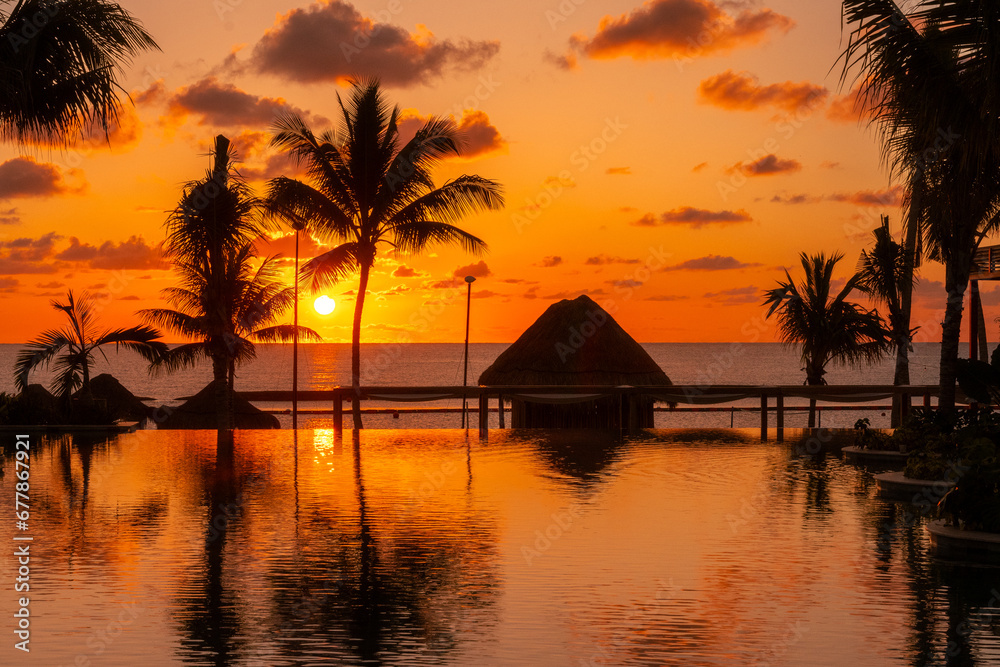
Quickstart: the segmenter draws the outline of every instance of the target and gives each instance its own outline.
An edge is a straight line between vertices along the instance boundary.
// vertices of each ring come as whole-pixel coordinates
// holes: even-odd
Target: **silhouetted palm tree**
[[[51,300],[52,307],[64,313],[70,322],[61,329],[52,329],[44,332],[20,352],[15,363],[15,384],[21,392],[27,387],[30,372],[40,365],[48,366],[55,358],[55,367],[58,372],[51,385],[52,391],[66,400],[79,388],[85,396],[90,395],[90,366],[94,361],[94,352],[106,345],[113,345],[137,352],[147,361],[153,362],[166,352],[167,345],[159,340],[160,332],[145,326],[141,326],[96,332],[96,317],[93,297],[84,291],[77,300],[69,289],[66,303]]]
[[[138,52],[159,47],[139,22],[118,4],[101,0],[20,0],[1,4],[15,6],[7,12],[0,9],[0,115],[0,138],[21,142],[64,143],[86,128],[99,127],[106,132],[117,118],[120,110],[118,75]]]
[[[805,273],[805,282],[797,286],[786,269],[787,282],[778,281],[778,287],[767,291],[764,306],[770,305],[766,318],[777,312],[779,333],[783,342],[801,344],[801,357],[808,385],[824,385],[827,364],[831,362],[854,364],[875,362],[884,354],[890,344],[882,320],[876,311],[867,311],[858,304],[847,301],[847,297],[857,286],[861,276],[855,274],[836,295],[831,297],[833,269],[843,255],[836,254],[827,259],[822,253],[811,257],[803,253],[799,256]],[[809,427],[815,426],[815,400],[810,400]]]
[[[260,202],[232,169],[233,157],[228,139],[221,135],[216,138],[213,169],[201,180],[188,184],[178,206],[168,219],[166,249],[180,275],[181,285],[163,290],[164,298],[177,309],[148,309],[140,312],[144,319],[196,340],[172,349],[151,365],[151,372],[170,371],[195,364],[201,358],[211,359],[219,429],[232,429],[233,419],[231,402],[236,365],[256,358],[254,342],[290,341],[294,336],[295,326],[274,324],[283,312],[293,304],[293,289],[279,283],[279,272],[272,259],[265,259],[255,271],[256,250],[254,244],[265,230],[260,214]],[[320,337],[312,330],[299,326],[299,333],[313,339]]]
[[[272,144],[288,151],[294,159],[307,165],[309,184],[283,176],[270,181],[268,197],[273,212],[305,223],[320,240],[339,242],[338,246],[306,263],[302,271],[314,290],[325,288],[358,273],[359,279],[352,331],[352,375],[354,428],[360,428],[360,339],[362,315],[369,277],[379,246],[388,245],[398,252],[419,253],[433,243],[454,243],[477,255],[486,250],[486,242],[450,224],[473,212],[500,209],[504,203],[500,184],[477,176],[463,175],[435,189],[430,170],[445,157],[460,154],[460,138],[453,120],[432,117],[405,146],[400,147],[397,124],[400,110],[387,104],[376,79],[355,83],[346,104],[338,97],[342,116],[339,136],[331,131],[316,136],[299,116],[287,116],[277,121]]]
[[[945,263],[946,310],[943,325],[940,369],[941,407],[954,408],[956,367],[964,296],[977,247],[986,234],[997,228],[1000,196],[1000,84],[1000,4],[978,0],[922,0],[905,11],[890,0],[844,0],[845,21],[852,26],[849,43],[843,55],[845,80],[850,71],[861,80],[859,101],[882,136],[883,155],[893,171],[905,177],[910,187],[909,205],[911,222],[921,230],[928,255]]]
[[[894,385],[901,386],[910,384],[908,359],[914,329],[910,329],[910,316],[904,305],[915,284],[913,256],[908,257],[904,246],[894,241],[890,232],[888,216],[882,216],[882,225],[873,232],[874,242],[870,250],[862,250],[857,269],[859,277],[858,288],[870,296],[877,304],[884,305],[888,311],[889,330],[896,350]],[[901,395],[893,395],[892,427],[898,426],[901,418]]]

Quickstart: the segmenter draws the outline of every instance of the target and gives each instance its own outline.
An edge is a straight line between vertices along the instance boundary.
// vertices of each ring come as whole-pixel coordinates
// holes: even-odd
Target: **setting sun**
[[[328,296],[324,295],[317,298],[314,303],[314,307],[317,312],[322,315],[329,315],[334,311],[336,304],[334,300]]]

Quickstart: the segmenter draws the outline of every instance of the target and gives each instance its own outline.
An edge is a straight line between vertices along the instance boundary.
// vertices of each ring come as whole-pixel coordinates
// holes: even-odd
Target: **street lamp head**
[[[464,278],[465,282],[470,283],[470,284],[476,281],[476,277],[469,275]]]
[[[291,225],[294,231],[298,232],[305,228],[305,222],[300,220],[296,220]]]

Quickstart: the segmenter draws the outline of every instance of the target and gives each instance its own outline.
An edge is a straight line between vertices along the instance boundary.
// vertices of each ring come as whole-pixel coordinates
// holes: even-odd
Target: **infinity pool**
[[[30,654],[14,649],[18,596],[12,589],[18,566],[13,548],[2,549],[0,615],[6,622],[0,664],[97,666],[218,665],[680,665],[899,666],[1000,664],[1000,571],[929,559],[924,521],[911,506],[877,500],[871,474],[803,445],[758,442],[753,431],[655,431],[623,443],[580,432],[493,431],[487,445],[463,431],[346,432],[342,440],[327,431],[238,432],[232,451],[218,451],[214,432],[138,432],[106,441],[32,438],[29,529],[14,528],[15,460],[5,456],[0,498],[8,544],[30,544]]]

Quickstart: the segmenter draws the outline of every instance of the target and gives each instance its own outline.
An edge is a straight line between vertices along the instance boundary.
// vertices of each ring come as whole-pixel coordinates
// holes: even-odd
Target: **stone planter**
[[[928,522],[926,528],[929,534],[934,555],[945,559],[968,560],[1000,564],[1000,534],[966,530],[946,525],[944,519]]]
[[[845,447],[841,450],[846,461],[859,464],[896,465],[905,465],[910,454],[889,450],[884,450],[864,449],[852,446]]]
[[[914,479],[906,477],[903,472],[887,472],[874,475],[879,488],[878,495],[884,499],[935,504],[942,498],[955,486],[954,482],[943,480],[935,481]]]

